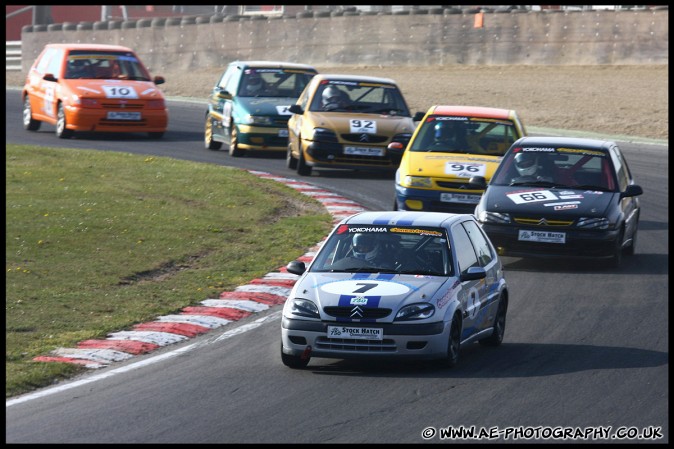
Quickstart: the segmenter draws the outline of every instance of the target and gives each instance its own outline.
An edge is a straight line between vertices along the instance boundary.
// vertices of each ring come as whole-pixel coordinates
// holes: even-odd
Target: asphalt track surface
[[[6,401],[6,443],[341,443],[582,442],[615,443],[623,433],[636,442],[668,443],[668,144],[633,142],[621,144],[639,184],[644,188],[637,252],[616,271],[592,263],[536,262],[513,258],[503,258],[511,295],[504,345],[489,349],[477,344],[462,348],[460,364],[450,371],[427,364],[363,363],[313,358],[306,370],[290,370],[280,363],[280,304],[194,337],[93,371],[75,380]],[[317,171],[305,179],[285,167],[284,157],[267,155],[231,159],[225,151],[207,151],[201,142],[205,105],[170,101],[171,125],[164,139],[155,142],[140,134],[125,136],[79,136],[70,140],[59,140],[47,124],[37,133],[24,132],[21,126],[21,103],[18,91],[6,91],[6,143],[128,152],[234,166],[335,194],[357,208],[391,210],[394,191],[392,177],[360,173]],[[445,439],[440,432],[463,427],[484,431],[482,439]]]

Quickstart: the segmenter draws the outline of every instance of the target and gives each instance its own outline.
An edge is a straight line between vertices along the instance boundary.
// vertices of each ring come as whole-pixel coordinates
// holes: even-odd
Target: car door
[[[224,128],[229,126],[231,115],[232,92],[226,89],[233,75],[237,70],[236,66],[230,65],[225,72],[214,88],[210,98],[209,99],[210,113],[213,120],[213,134],[217,141],[222,141],[228,133],[223,131]]]
[[[475,324],[481,331],[492,326],[498,306],[500,279],[500,263],[484,232],[475,221],[469,220],[462,223],[470,239],[477,256],[478,263],[485,269],[487,276],[481,280],[481,284],[478,288],[478,294],[480,298],[480,309],[476,314],[479,318],[478,323]]]
[[[31,101],[31,108],[35,117],[42,120],[46,120],[53,123],[56,119],[56,101],[57,85],[58,81],[50,81],[42,78],[47,74],[51,74],[57,79],[61,76],[64,51],[59,48],[51,48],[46,50],[37,63],[34,71],[29,78],[30,84],[28,93]]]
[[[620,205],[625,221],[625,238],[630,238],[636,231],[638,226],[639,210],[639,200],[638,196],[633,196],[629,197],[625,197],[620,200]],[[613,145],[610,149],[611,158],[615,169],[619,190],[624,193],[628,186],[634,183],[632,176],[626,161],[617,145]]]
[[[458,299],[461,304],[463,321],[463,325],[461,339],[463,341],[481,330],[485,326],[481,323],[484,319],[481,312],[483,303],[486,301],[486,291],[483,286],[485,279],[462,281],[458,295]],[[458,265],[459,275],[464,274],[472,267],[477,267],[481,266],[469,235],[462,223],[457,223],[452,227],[453,245],[454,256]]]

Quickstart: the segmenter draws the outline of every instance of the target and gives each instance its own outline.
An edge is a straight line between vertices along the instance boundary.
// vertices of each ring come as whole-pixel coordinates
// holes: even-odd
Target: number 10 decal
[[[137,93],[133,88],[125,86],[104,86],[102,87],[106,94],[106,98],[122,98],[137,99],[138,97]]]

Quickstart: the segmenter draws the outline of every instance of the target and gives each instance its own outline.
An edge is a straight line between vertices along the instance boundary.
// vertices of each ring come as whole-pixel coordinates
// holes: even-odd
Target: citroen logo
[[[547,226],[548,224],[547,220],[545,218],[541,218],[538,222],[538,225],[543,226]]]
[[[350,317],[353,318],[362,318],[363,316],[363,312],[360,306],[356,306],[352,309]]]
[[[361,143],[362,142],[367,142],[369,141],[369,137],[368,134],[361,134],[359,139]]]

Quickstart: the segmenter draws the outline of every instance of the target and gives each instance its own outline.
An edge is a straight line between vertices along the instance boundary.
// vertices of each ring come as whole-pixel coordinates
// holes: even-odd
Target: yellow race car
[[[481,107],[436,105],[430,108],[419,124],[404,154],[395,178],[395,191],[394,210],[430,211],[472,214],[484,190],[468,183],[471,177],[482,176],[488,182],[499,164],[503,156],[513,142],[526,135],[526,129],[515,110]]]
[[[398,168],[403,152],[414,130],[415,125],[405,100],[395,81],[385,78],[349,75],[319,74],[313,78],[295,104],[288,109],[292,114],[288,122],[287,167],[304,176],[310,175],[313,168],[364,170],[387,170],[392,172]]]

